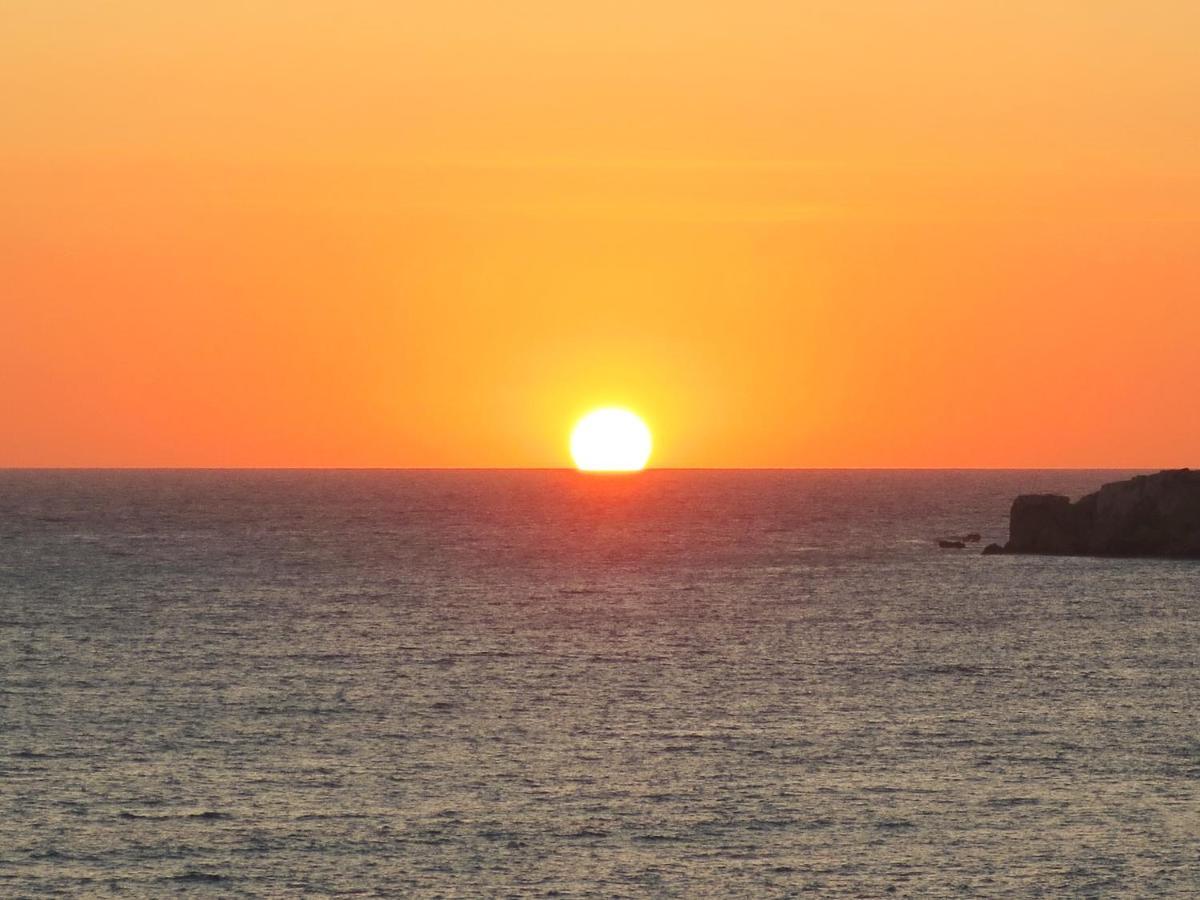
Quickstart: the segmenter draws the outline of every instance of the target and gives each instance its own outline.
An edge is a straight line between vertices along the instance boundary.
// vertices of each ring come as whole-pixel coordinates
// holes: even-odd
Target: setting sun
[[[639,416],[625,409],[610,407],[595,410],[584,416],[573,429],[570,442],[571,456],[580,471],[639,471],[645,467],[651,452],[652,440],[650,430]]]
[[[5,682],[0,798],[0,896],[87,896],[102,883],[147,895],[206,888],[219,895],[523,896],[527,893],[698,897],[1200,896],[1200,602],[1200,414],[1200,212],[1200,0],[457,0],[425,3],[390,0],[0,0],[0,664]]]

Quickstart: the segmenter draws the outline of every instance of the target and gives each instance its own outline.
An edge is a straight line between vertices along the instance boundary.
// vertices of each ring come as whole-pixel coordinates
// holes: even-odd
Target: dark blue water
[[[935,539],[972,531],[1003,541],[1010,499],[1024,490],[1090,491],[1119,472],[668,472],[610,478],[563,472],[0,472],[0,895],[425,896],[933,896],[1188,895],[1200,890],[1200,565],[1183,562],[998,557],[936,549]]]

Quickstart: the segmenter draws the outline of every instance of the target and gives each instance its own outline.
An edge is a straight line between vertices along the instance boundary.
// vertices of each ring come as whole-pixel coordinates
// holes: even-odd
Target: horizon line
[[[0,466],[0,472],[301,472],[573,472],[583,475],[634,475],[658,472],[913,472],[921,471],[938,472],[1099,471],[1162,471],[1188,469],[1184,466],[1131,466],[1125,465],[1091,466],[696,466],[650,467],[636,471],[582,471],[573,466],[201,466],[146,466],[130,465],[126,466]]]

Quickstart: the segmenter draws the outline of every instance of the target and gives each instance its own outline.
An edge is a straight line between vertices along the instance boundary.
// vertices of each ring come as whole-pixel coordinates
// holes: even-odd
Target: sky
[[[156,0],[4,0],[0,23],[0,466],[567,466],[570,424],[591,407],[615,403],[641,412],[655,433],[653,465],[669,467],[1169,467],[1200,463],[1200,69],[1196,56],[1200,5],[1192,0],[786,0],[650,0],[397,3],[393,0],[166,3]]]

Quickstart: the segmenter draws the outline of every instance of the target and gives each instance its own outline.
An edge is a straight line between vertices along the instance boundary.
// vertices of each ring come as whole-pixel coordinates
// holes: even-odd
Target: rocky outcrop
[[[1010,517],[1010,538],[1003,551],[1010,553],[1144,557],[1200,558],[1200,471],[1171,470],[1106,485],[1073,503],[1065,496],[1043,494],[1017,496]]]

